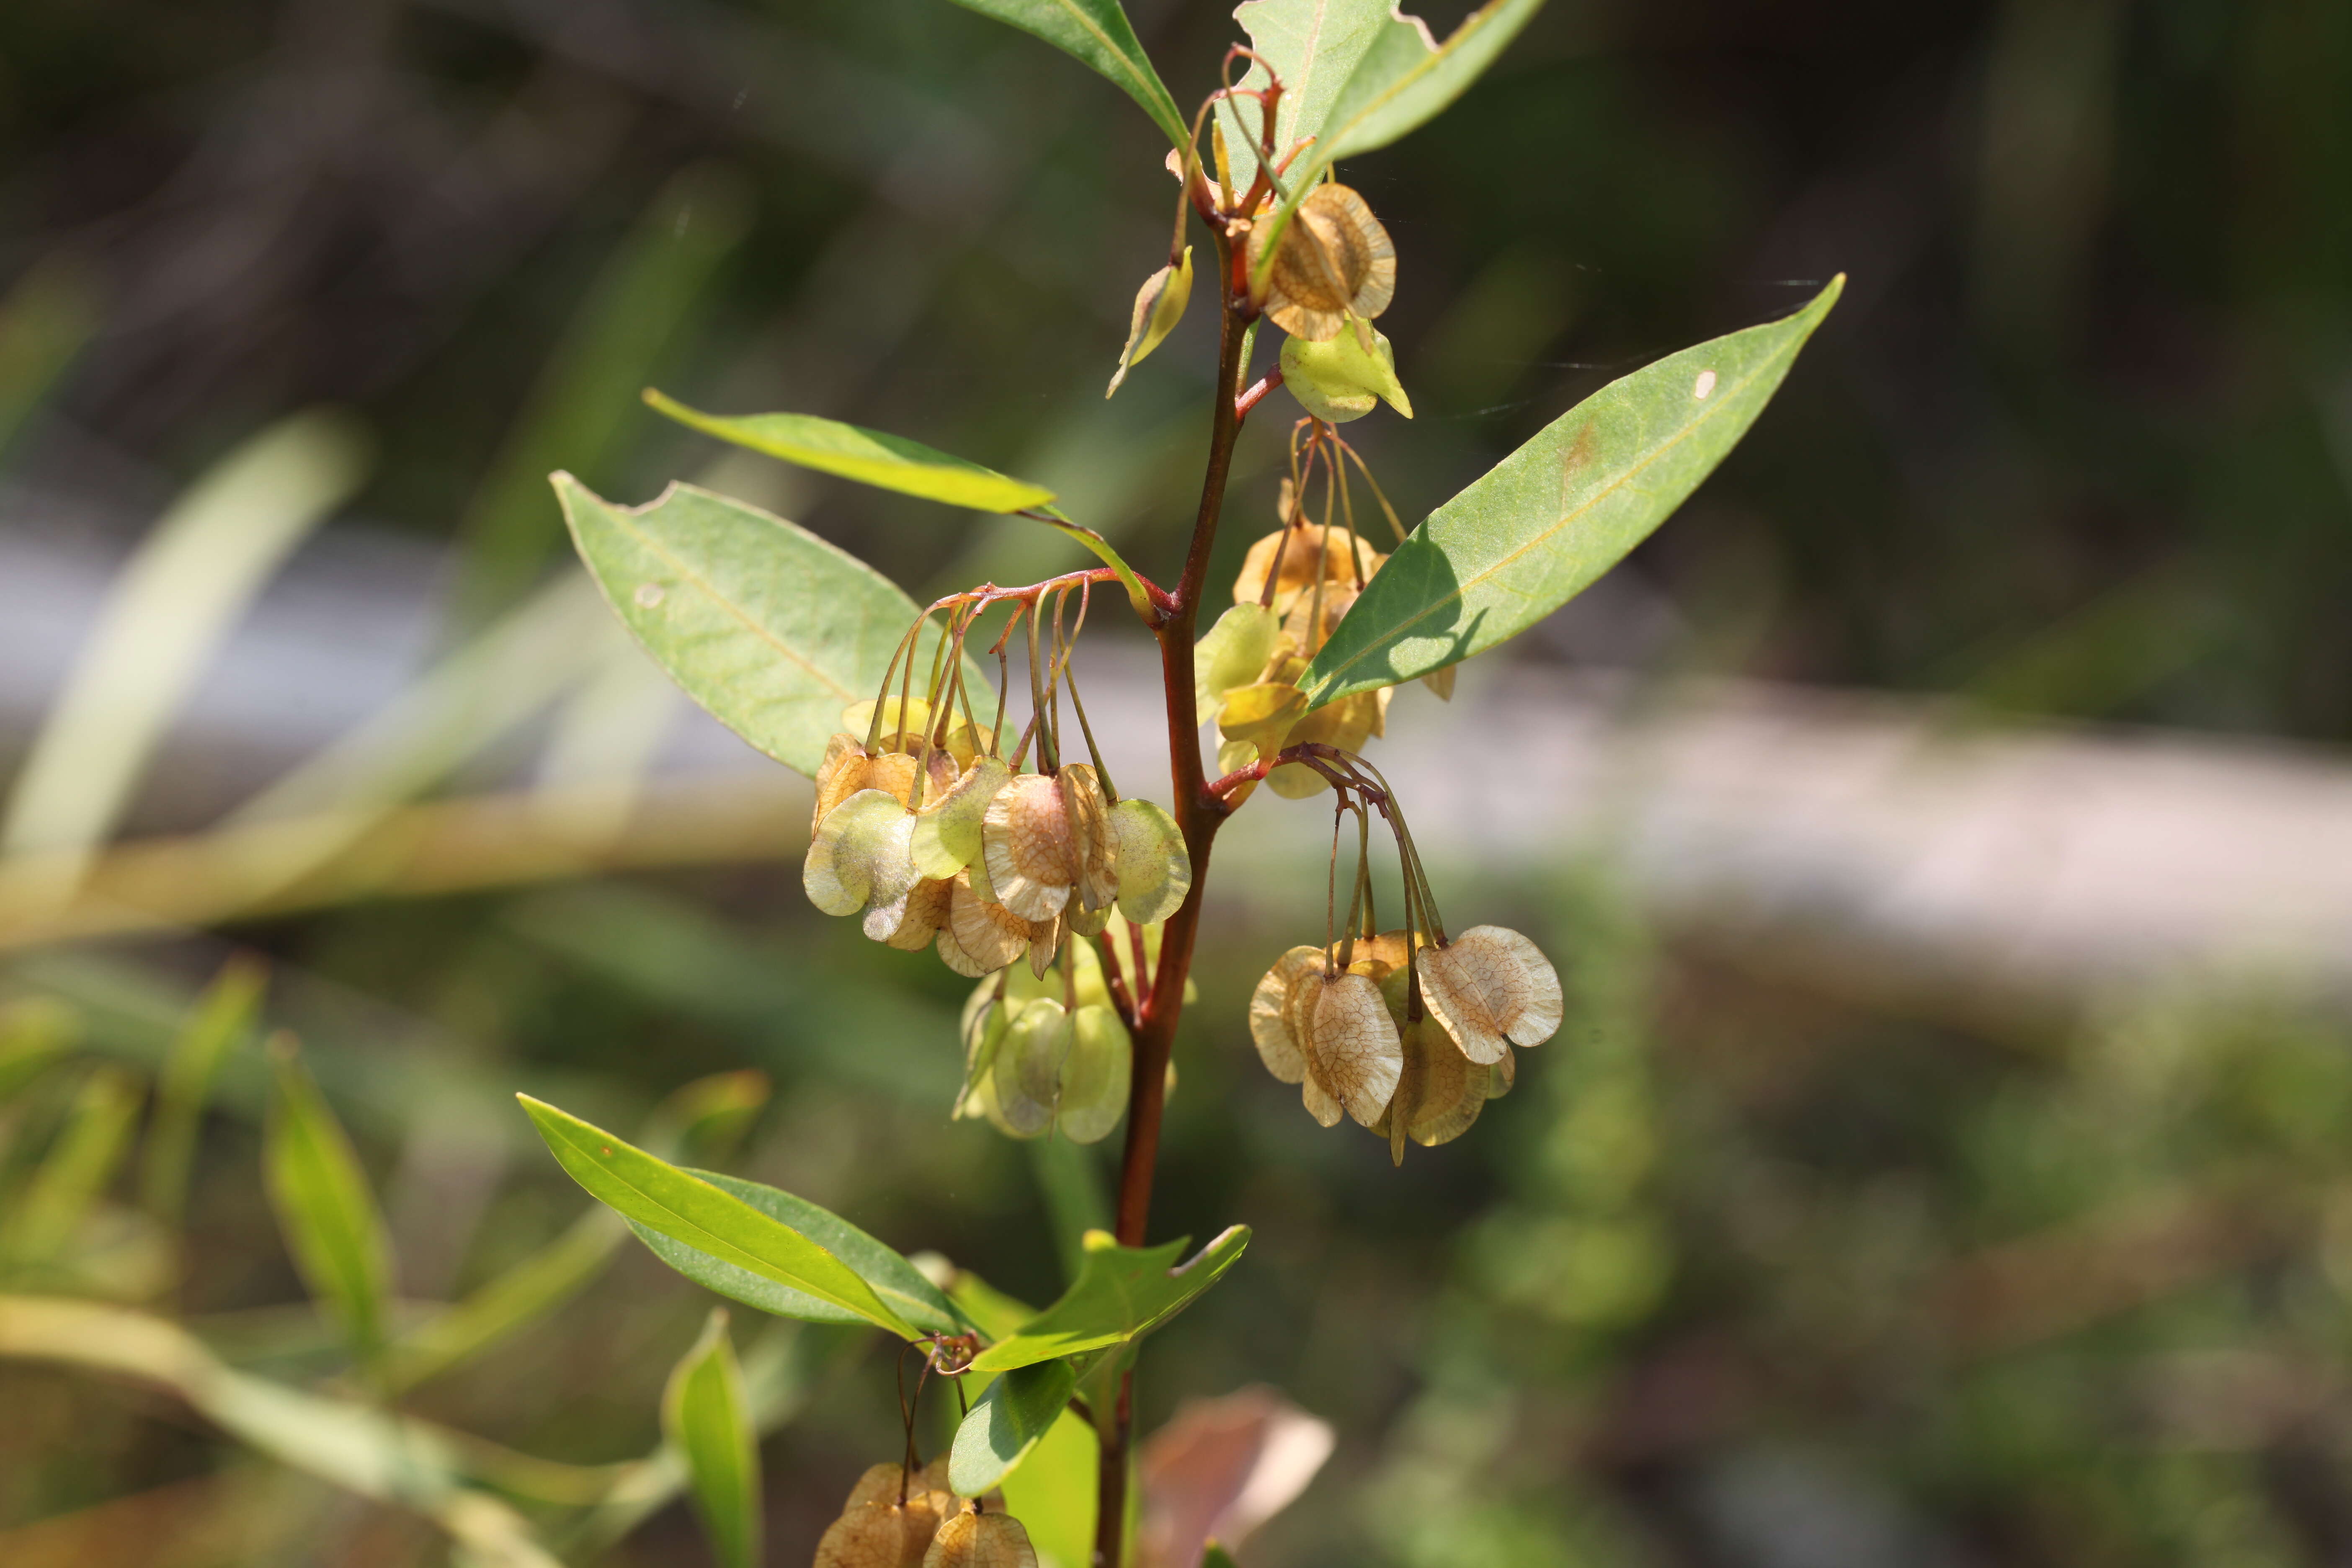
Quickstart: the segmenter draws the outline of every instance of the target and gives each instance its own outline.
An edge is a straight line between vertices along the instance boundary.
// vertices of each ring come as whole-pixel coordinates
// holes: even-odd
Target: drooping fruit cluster
[[[1002,719],[985,730],[974,721],[963,683],[962,637],[997,590],[956,599],[926,698],[905,690],[847,709],[817,774],[815,815],[803,879],[811,900],[828,914],[861,916],[868,937],[909,952],[931,945],[952,971],[983,981],[965,1030],[968,1075],[960,1113],[982,1116],[1015,1137],[1058,1131],[1082,1142],[1104,1137],[1125,1108],[1132,1045],[1089,942],[1112,926],[1151,927],[1175,910],[1190,889],[1192,870],[1181,834],[1164,809],[1142,798],[1118,799],[1100,763],[1062,760],[1057,696],[1066,684],[1077,700],[1058,610],[1053,616],[1050,653],[1040,636],[1041,605],[1023,600],[994,649],[1002,663],[1006,641],[1025,619],[1030,627],[1034,720],[1009,758],[1001,752]],[[921,621],[899,650],[910,672]],[[1040,769],[1024,771],[1034,743]]]
[[[1361,832],[1346,939],[1287,950],[1258,983],[1248,1011],[1252,1036],[1264,1064],[1280,1082],[1299,1084],[1307,1110],[1327,1128],[1347,1116],[1385,1138],[1399,1164],[1408,1141],[1431,1147],[1455,1139],[1476,1121],[1486,1101],[1508,1092],[1517,1077],[1515,1050],[1542,1044],[1557,1031],[1563,1017],[1563,992],[1555,968],[1529,939],[1507,928],[1485,924],[1447,937],[1402,817],[1386,784],[1362,760],[1319,747],[1302,764],[1320,770],[1339,795],[1339,822],[1354,813]],[[1406,926],[1374,931],[1368,826],[1375,809],[1395,832],[1405,889]],[[1335,825],[1333,872],[1335,894],[1339,842]]]
[[[1298,743],[1321,742],[1352,753],[1383,732],[1392,687],[1352,694],[1310,710],[1299,679],[1387,559],[1354,528],[1346,463],[1362,461],[1328,426],[1309,419],[1293,443],[1294,479],[1284,481],[1277,507],[1282,527],[1253,542],[1234,585],[1234,605],[1221,616],[1195,650],[1195,688],[1202,717],[1219,726],[1219,770],[1229,773]],[[1286,763],[1267,773],[1268,787],[1288,798],[1303,798],[1328,787],[1321,773]],[[1311,521],[1301,499],[1319,471],[1324,483],[1323,518]],[[1451,696],[1451,666],[1425,682],[1442,696]],[[1348,521],[1334,524],[1335,501]]]
[[[870,1466],[853,1489],[842,1512],[820,1540],[813,1568],[1037,1568],[1037,1560],[1024,1525],[1001,1509],[1001,1500],[969,1505],[949,1489],[945,1457],[916,1470],[894,1462]]]
[[[1066,933],[1097,934],[1116,905],[1139,922],[1165,919],[1190,888],[1190,865],[1181,835],[1164,809],[1142,798],[1108,802],[1096,767],[1066,763],[1051,773],[1017,773],[1003,759],[957,745],[961,724],[937,742],[924,733],[929,711],[919,700],[908,704],[914,740],[896,725],[898,700],[880,707],[894,731],[877,744],[845,731],[835,735],[818,775],[816,815],[803,879],[811,901],[830,915],[861,914],[867,936],[908,952],[933,944],[949,967],[970,977],[989,974],[1026,955],[1037,974],[1051,964]],[[846,725],[872,704],[846,711]]]

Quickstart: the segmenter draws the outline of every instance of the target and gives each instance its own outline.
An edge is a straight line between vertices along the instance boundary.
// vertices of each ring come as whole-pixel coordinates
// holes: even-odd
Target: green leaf
[[[1181,150],[1187,142],[1188,124],[1145,53],[1118,0],[955,0],[961,5],[1030,33],[1063,49],[1125,90]]]
[[[394,1259],[382,1216],[348,1136],[299,1061],[291,1041],[282,1037],[273,1045],[277,1091],[265,1137],[264,1158],[269,1193],[289,1252],[315,1298],[341,1321],[362,1361],[373,1361],[382,1344],[383,1304],[390,1289]]]
[[[1087,1233],[1080,1277],[1062,1297],[1011,1336],[982,1352],[971,1364],[977,1372],[1002,1372],[1131,1342],[1160,1327],[1213,1283],[1238,1259],[1251,1237],[1249,1227],[1235,1226],[1223,1232],[1188,1262],[1174,1267],[1189,1237],[1147,1248],[1126,1248],[1102,1230]]]
[[[384,1385],[395,1392],[445,1373],[543,1318],[587,1286],[631,1231],[626,1223],[610,1208],[594,1204],[555,1237],[392,1343],[386,1358]],[[705,1151],[731,1146],[771,1094],[767,1075],[753,1069],[738,1069],[694,1079],[674,1090],[651,1112],[641,1133],[645,1145],[659,1157],[688,1143]]]
[[[759,1453],[742,1373],[728,1338],[726,1310],[714,1308],[699,1338],[673,1370],[661,1404],[664,1436],[684,1461],[697,1508],[721,1568],[751,1568],[761,1560],[761,1513]]]
[[[711,1257],[809,1296],[912,1341],[920,1331],[883,1301],[861,1276],[820,1244],[709,1182],[668,1164],[616,1137],[530,1096],[518,1096],[558,1162],[591,1194],[630,1219]]]
[[[648,405],[688,426],[786,461],[884,489],[982,511],[1010,513],[1047,505],[1055,492],[902,437],[813,416],[778,413],[724,417],[698,412],[649,387],[643,395]]]
[[[65,1056],[79,1028],[79,1019],[72,1009],[55,998],[34,995],[0,1005],[0,1104],[34,1081]]]
[[[127,1148],[142,1101],[141,1087],[127,1071],[110,1067],[93,1069],[82,1082],[63,1125],[23,1192],[10,1203],[5,1234],[0,1234],[0,1256],[12,1264],[46,1262],[63,1250],[112,1178]]]
[[[243,955],[231,959],[199,999],[169,1050],[159,1078],[155,1114],[147,1137],[141,1176],[142,1201],[150,1215],[176,1225],[183,1209],[202,1115],[218,1069],[229,1052],[250,1037],[259,1011],[268,972],[257,960]]]
[[[1281,177],[1289,196],[1276,211],[1259,271],[1270,268],[1277,238],[1298,201],[1333,162],[1388,145],[1438,114],[1472,84],[1540,7],[1544,0],[1492,0],[1468,15],[1441,44],[1423,24],[1381,0],[1261,0],[1236,12],[1286,84],[1277,115],[1277,159],[1300,136],[1316,138]],[[1258,118],[1245,103],[1226,132],[1242,147],[1254,148]],[[1244,85],[1264,86],[1263,72],[1254,68]]]
[[[1206,1543],[1200,1568],[1237,1568],[1235,1562],[1227,1550],[1219,1542],[1213,1541]]]
[[[950,1453],[949,1473],[950,1486],[960,1497],[979,1497],[994,1488],[1061,1417],[1076,1387],[1076,1376],[1068,1363],[1054,1359],[1019,1367],[992,1382],[961,1423]]]
[[[949,1300],[899,1253],[826,1209],[779,1189],[709,1171],[688,1172],[817,1244],[855,1271],[884,1303],[921,1330],[953,1335],[972,1328]],[[821,1322],[866,1321],[864,1314],[842,1308],[720,1259],[632,1218],[631,1226],[669,1267],[721,1295],[774,1315]]]
[[[1100,1441],[1093,1427],[1074,1410],[1065,1407],[1057,1419],[1002,1482],[1006,1511],[1024,1521],[1041,1561],[1076,1565],[1090,1563],[1098,1489]]]
[[[1521,632],[1596,581],[1663,521],[1731,449],[1764,406],[1843,287],[1841,274],[1802,311],[1683,351],[1612,383],[1567,413],[1422,522],[1375,575],[1299,680],[1313,706],[1415,678],[1461,660]]]
[[[604,501],[566,473],[553,481],[579,550],[614,612],[685,691],[762,752],[813,777],[845,707],[876,695],[898,642],[919,614],[915,602],[872,568],[784,519],[692,486],[674,484],[646,507],[625,508]],[[977,714],[987,719],[992,689],[972,668],[967,671]],[[918,650],[918,684],[929,671],[932,636]]]

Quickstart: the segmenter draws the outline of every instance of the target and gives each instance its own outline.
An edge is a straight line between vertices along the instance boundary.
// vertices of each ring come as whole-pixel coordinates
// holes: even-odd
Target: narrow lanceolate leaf
[[[1799,313],[1673,354],[1609,385],[1577,405],[1425,520],[1381,569],[1299,680],[1312,706],[1401,682],[1451,665],[1521,632],[1596,581],[1672,513],[1740,438],[1776,390],[1804,343],[1832,306],[1843,284],[1841,275]]]
[[[1186,142],[1187,122],[1142,48],[1118,0],[955,0],[961,5],[1030,33],[1059,47],[1122,88],[1180,149]]]
[[[742,1373],[727,1336],[727,1313],[714,1308],[699,1338],[672,1371],[661,1406],[665,1438],[683,1461],[695,1503],[720,1568],[751,1568],[761,1560],[761,1483],[757,1439]]]
[[[588,1193],[630,1220],[708,1255],[914,1341],[921,1332],[884,1302],[859,1274],[817,1242],[705,1180],[668,1164],[604,1131],[526,1095],[519,1098],[559,1163]]]
[[[1187,1238],[1148,1248],[1123,1248],[1105,1231],[1087,1233],[1080,1277],[1061,1298],[1008,1337],[982,1352],[971,1364],[980,1372],[1003,1372],[1131,1342],[1152,1331],[1186,1307],[1237,1261],[1251,1236],[1248,1226],[1230,1226],[1189,1261],[1178,1266]]]
[[[1297,201],[1332,162],[1388,145],[1439,113],[1472,84],[1539,8],[1544,0],[1491,0],[1466,16],[1441,43],[1420,19],[1408,16],[1387,0],[1255,0],[1235,13],[1286,85],[1276,117],[1276,160],[1303,137],[1315,138],[1280,177],[1290,197],[1276,213],[1276,238]],[[1243,102],[1223,111],[1229,142],[1254,149],[1261,119],[1254,102]],[[1264,87],[1264,68],[1254,67],[1244,86]],[[1264,251],[1269,266],[1275,248],[1270,242]]]
[[[875,1237],[819,1205],[772,1187],[711,1172],[692,1170],[687,1172],[823,1247],[857,1274],[885,1304],[921,1330],[951,1334],[969,1332],[973,1325],[908,1259]],[[632,1218],[631,1226],[650,1248],[673,1268],[718,1293],[772,1314],[812,1321],[849,1323],[866,1321],[865,1316],[722,1260]]]
[[[80,1087],[61,1129],[23,1190],[14,1195],[0,1234],[0,1262],[37,1263],[48,1261],[63,1249],[110,1184],[127,1146],[141,1106],[141,1088],[126,1070],[110,1067],[95,1069]]]
[[[949,1484],[960,1497],[980,1497],[993,1489],[1047,1432],[1066,1408],[1076,1384],[1070,1363],[1059,1359],[1018,1368],[992,1382],[961,1423],[950,1454]]]
[[[146,1140],[142,1173],[142,1201],[151,1215],[175,1224],[183,1208],[202,1114],[217,1072],[226,1055],[252,1034],[266,984],[266,972],[257,960],[242,956],[230,960],[199,1000],[173,1044],[159,1078],[155,1114]]]
[[[776,413],[733,416],[712,416],[688,407],[653,389],[643,394],[648,405],[688,426],[792,463],[883,489],[982,511],[1013,512],[1050,504],[1055,492],[902,437],[813,416]]]
[[[875,696],[897,647],[919,611],[912,600],[874,569],[784,519],[690,485],[674,484],[653,502],[635,508],[615,506],[597,497],[566,473],[552,477],[578,549],[615,613],[684,690],[755,747],[799,772],[814,776],[846,706]],[[918,683],[928,674],[934,637],[919,649]],[[966,672],[974,694],[993,692],[974,668]]]
[[[392,1254],[380,1211],[349,1138],[299,1059],[290,1042],[281,1038],[275,1049],[276,1092],[264,1148],[268,1189],[287,1246],[314,1297],[342,1323],[362,1359],[373,1359],[382,1344],[383,1304],[391,1289]]]

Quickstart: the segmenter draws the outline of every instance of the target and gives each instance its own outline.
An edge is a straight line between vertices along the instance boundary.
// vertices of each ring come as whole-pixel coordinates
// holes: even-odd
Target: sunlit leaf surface
[[[604,501],[566,473],[553,479],[579,550],[614,612],[687,693],[764,753],[813,777],[846,705],[876,696],[897,646],[919,613],[916,603],[874,569],[782,518],[690,485],[674,484],[651,504],[630,509]],[[977,710],[986,719],[992,686],[970,674]],[[918,655],[920,672],[927,675],[934,639],[927,638]]]
[[[707,1254],[911,1340],[920,1332],[883,1301],[861,1276],[821,1245],[731,1194],[552,1106],[523,1095],[521,1102],[558,1161],[589,1194],[630,1219]]]
[[[1080,1277],[1063,1296],[1010,1337],[982,1352],[972,1365],[982,1372],[1003,1372],[1053,1359],[1082,1354],[1139,1339],[1181,1310],[1232,1267],[1246,1247],[1251,1232],[1247,1226],[1232,1226],[1181,1267],[1177,1262],[1188,1243],[1187,1237],[1150,1248],[1123,1248],[1105,1231],[1088,1232]]]
[[[1459,661],[1524,630],[1596,581],[1670,515],[1741,437],[1779,386],[1803,344],[1833,304],[1843,283],[1841,276],[1797,314],[1682,351],[1609,384],[1573,408],[1423,521],[1373,578],[1299,680],[1312,705],[1401,682]]]

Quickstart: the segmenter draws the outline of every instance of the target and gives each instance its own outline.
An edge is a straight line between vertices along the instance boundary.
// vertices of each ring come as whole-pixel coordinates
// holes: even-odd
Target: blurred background
[[[1248,1047],[1247,990],[1280,951],[1321,931],[1321,811],[1264,797],[1223,841],[1154,1217],[1159,1237],[1257,1227],[1243,1265],[1154,1344],[1138,1387],[1146,1428],[1193,1394],[1272,1383],[1339,1434],[1321,1476],[1243,1549],[1251,1565],[2278,1565],[2352,1562],[2352,10],[2336,0],[2040,0],[1891,6],[1555,0],[1470,96],[1407,142],[1348,165],[1402,255],[1390,333],[1418,416],[1350,427],[1409,522],[1601,384],[1662,353],[1789,311],[1843,270],[1847,294],[1743,447],[1629,563],[1521,640],[1466,668],[1453,704],[1405,690],[1374,753],[1415,814],[1450,921],[1523,928],[1560,963],[1570,1020],[1467,1137],[1391,1167],[1375,1139],[1315,1127]],[[901,433],[1045,483],[1167,581],[1194,508],[1214,341],[1204,310],[1105,402],[1135,287],[1161,261],[1173,195],[1156,132],[1114,89],[1036,41],[936,0],[12,0],[0,16],[0,1563],[50,1565],[707,1560],[657,1450],[656,1398],[709,1300],[600,1222],[528,1133],[516,1089],[826,1204],[907,1250],[937,1249],[1032,1302],[1050,1298],[1107,1152],[1034,1151],[948,1119],[961,981],[814,914],[797,888],[807,789],[677,699],[571,565],[549,469],[633,503],[683,477],[786,513],[926,595],[1079,565],[1057,535],[826,481],[689,435],[641,407],[646,384],[714,410],[806,410]],[[394,1378],[415,1439],[389,1460],[338,1436],[353,1385],[272,1221],[259,1160],[267,1030],[289,1030],[362,1152],[398,1254]],[[768,1437],[770,1561],[803,1563],[858,1470],[896,1452],[891,1372],[878,1345],[737,1317]],[[1158,707],[1143,642],[1100,616],[1078,666],[1129,789],[1144,787]],[[1129,11],[1180,102],[1196,103],[1237,31],[1221,5],[1133,0]],[[1219,570],[1272,525],[1286,396],[1245,433]]]

